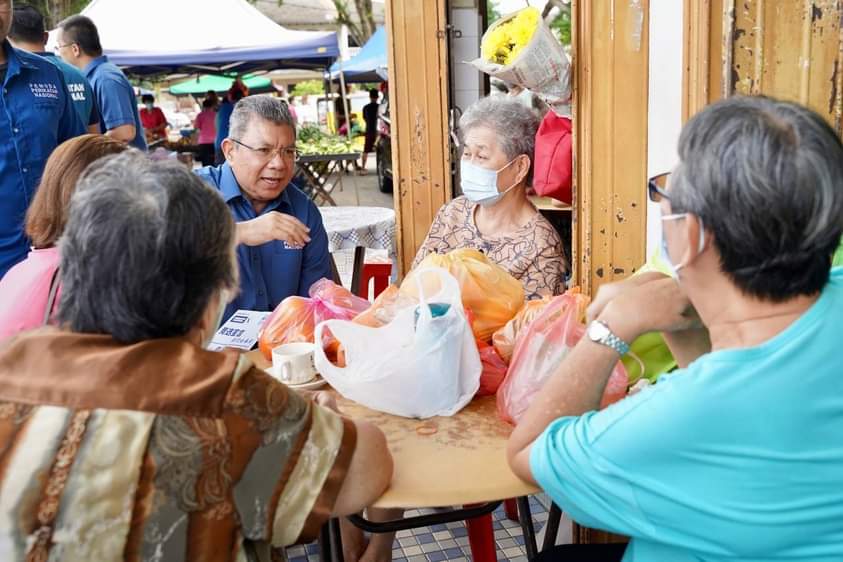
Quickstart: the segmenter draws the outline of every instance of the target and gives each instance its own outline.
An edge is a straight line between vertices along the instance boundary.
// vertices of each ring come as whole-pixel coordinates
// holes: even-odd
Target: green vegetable
[[[318,126],[311,125],[307,125],[300,128],[298,133],[297,146],[301,153],[305,155],[322,154],[340,154],[353,152],[352,144],[344,137],[324,133]]]

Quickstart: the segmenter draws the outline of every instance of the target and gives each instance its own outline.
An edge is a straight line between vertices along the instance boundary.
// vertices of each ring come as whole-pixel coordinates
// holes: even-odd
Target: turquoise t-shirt
[[[685,368],[662,377],[659,383],[602,411],[555,420],[534,443],[530,459],[533,476],[565,513],[583,525],[632,536],[623,562],[744,561],[843,561],[843,359],[840,320],[843,316],[843,268],[836,268],[818,301],[786,330],[758,347],[711,352]]]

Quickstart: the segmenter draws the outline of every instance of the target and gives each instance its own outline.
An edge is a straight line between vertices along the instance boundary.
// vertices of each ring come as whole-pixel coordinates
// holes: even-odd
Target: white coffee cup
[[[275,347],[272,351],[272,374],[283,383],[291,385],[303,384],[312,381],[317,375],[314,360],[314,343],[291,343]]]

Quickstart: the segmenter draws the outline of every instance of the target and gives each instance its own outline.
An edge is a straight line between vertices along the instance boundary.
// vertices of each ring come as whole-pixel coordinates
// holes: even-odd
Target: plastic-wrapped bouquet
[[[531,91],[539,96],[560,116],[569,117],[571,93],[570,63],[561,45],[542,18],[537,8],[529,7],[499,19],[491,25],[481,40],[481,57],[469,63],[480,71],[509,83],[518,85]]]

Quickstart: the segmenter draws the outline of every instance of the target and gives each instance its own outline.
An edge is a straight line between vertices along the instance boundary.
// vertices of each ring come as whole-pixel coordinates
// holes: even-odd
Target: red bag
[[[482,346],[478,344],[480,357],[483,369],[480,378],[480,386],[476,396],[487,396],[495,394],[502,383],[505,379],[508,367],[507,363],[502,359],[494,347],[484,343]]]
[[[519,334],[507,376],[497,393],[497,413],[503,420],[513,424],[518,423],[542,387],[585,333],[586,327],[578,319],[587,300],[585,296],[567,293],[553,299],[530,325]],[[618,361],[609,379],[600,404],[601,409],[625,396],[628,383],[628,375],[622,363]]]
[[[535,154],[533,188],[538,195],[550,197],[567,204],[572,203],[572,124],[569,118],[559,116],[553,111],[548,111],[541,123],[535,138]]]

